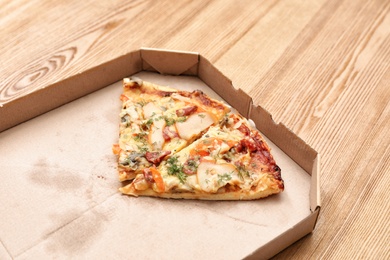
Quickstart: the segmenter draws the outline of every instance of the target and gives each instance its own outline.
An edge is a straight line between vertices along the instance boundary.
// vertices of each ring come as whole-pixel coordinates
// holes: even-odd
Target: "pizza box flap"
[[[319,176],[319,159],[320,157],[318,153],[282,123],[276,123],[273,119],[271,114],[263,108],[252,104],[250,110],[249,118],[253,120],[256,126],[263,134],[269,138],[280,148],[287,154],[308,173],[312,176],[311,202],[310,207],[313,212],[320,207]]]
[[[241,89],[236,89],[233,85],[230,79],[228,78],[206,59],[200,55],[198,73],[198,77],[203,81],[222,97],[225,101],[231,105],[240,113],[244,116],[248,117],[249,108],[252,102],[252,98]]]
[[[295,242],[297,237],[302,237],[311,232],[314,228],[316,224],[320,208],[317,208],[314,213],[299,222],[290,229],[285,232],[277,237],[270,241],[266,244],[259,248],[250,255],[244,258],[246,260],[253,260],[268,259],[274,256],[275,252],[279,252],[286,248]]]
[[[168,50],[161,50],[149,48],[141,48],[141,56],[143,64],[143,70],[148,71],[156,71],[161,74],[176,75],[196,75],[197,73],[199,54],[194,52],[184,52]]]

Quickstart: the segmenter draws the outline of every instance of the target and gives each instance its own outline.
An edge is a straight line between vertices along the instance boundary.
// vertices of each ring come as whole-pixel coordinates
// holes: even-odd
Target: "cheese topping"
[[[237,171],[235,166],[227,163],[217,164],[212,161],[202,161],[199,165],[197,171],[198,182],[202,190],[208,192],[212,193],[216,193],[220,187],[222,187],[229,183],[233,180],[237,180]]]

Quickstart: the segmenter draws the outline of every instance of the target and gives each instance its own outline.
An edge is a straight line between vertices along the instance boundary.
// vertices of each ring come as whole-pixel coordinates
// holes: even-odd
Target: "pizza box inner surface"
[[[282,176],[285,182],[285,192],[257,201],[205,201],[162,199],[143,197],[137,198],[123,195],[117,190],[121,185],[118,181],[115,156],[111,152],[111,146],[118,141],[118,130],[120,106],[119,96],[122,91],[122,83],[119,81],[113,84],[1,133],[0,160],[1,169],[0,182],[0,200],[2,204],[0,228],[1,247],[12,257],[33,258],[43,256],[52,257],[116,257],[176,259],[192,258],[236,259],[246,257],[275,238],[282,235],[311,214],[309,197],[311,182],[311,176],[268,139],[274,157],[282,170]],[[140,72],[136,76],[144,80],[185,90],[200,89],[214,98],[221,98],[196,76],[169,76],[148,72]]]

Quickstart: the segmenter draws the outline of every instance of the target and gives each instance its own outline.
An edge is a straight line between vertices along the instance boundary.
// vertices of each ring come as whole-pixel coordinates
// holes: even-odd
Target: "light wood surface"
[[[163,48],[199,52],[231,79],[236,87],[243,89],[272,114],[275,121],[284,123],[321,154],[321,185],[322,207],[317,226],[313,233],[300,240],[277,255],[275,259],[359,259],[390,259],[390,198],[389,194],[390,168],[390,1],[336,0],[236,1],[230,0],[208,1],[125,1],[121,0],[103,1],[76,1],[0,0],[0,103],[4,104],[18,97],[141,47]]]

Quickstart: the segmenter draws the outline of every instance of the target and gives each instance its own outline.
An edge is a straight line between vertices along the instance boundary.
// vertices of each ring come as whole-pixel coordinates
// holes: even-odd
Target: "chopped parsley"
[[[182,117],[178,117],[176,120],[176,122],[180,122],[181,123],[186,121],[187,119],[187,117],[185,116],[180,116]]]
[[[165,120],[167,126],[170,126],[176,123],[177,122],[185,122],[187,118],[186,116],[183,116],[175,118],[175,116],[173,115],[169,117],[168,116],[164,116],[164,120]]]
[[[222,158],[221,153],[221,149],[223,148],[219,147],[218,151],[215,153],[213,157],[216,161],[220,158]]]
[[[187,175],[183,172],[183,167],[178,160],[177,156],[171,156],[167,161],[167,166],[168,174],[170,175],[174,175],[179,179],[181,183],[184,183],[186,180]]]
[[[171,126],[172,125],[176,122],[174,118],[165,116],[164,119],[165,121],[167,126]]]
[[[145,136],[148,134],[145,132],[142,132],[134,134],[134,140],[139,142],[143,142],[147,141],[145,139]]]
[[[145,153],[150,149],[146,146],[137,145],[138,150],[143,153]]]
[[[223,173],[225,174],[218,174],[218,183],[221,185],[225,183],[226,183],[232,179],[232,175],[228,173]]]
[[[145,106],[148,102],[143,99],[142,99],[135,104],[137,104],[141,107]]]
[[[238,174],[239,178],[242,180],[244,180],[244,177],[250,177],[250,173],[249,172],[245,167],[244,165],[239,165],[237,166]]]

